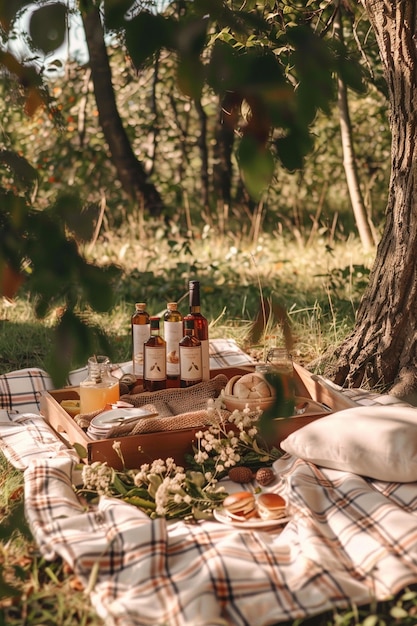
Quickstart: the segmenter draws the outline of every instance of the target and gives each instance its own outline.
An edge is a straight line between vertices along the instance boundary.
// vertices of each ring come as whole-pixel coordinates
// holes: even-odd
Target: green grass
[[[41,626],[72,626],[76,624],[82,626],[100,626],[104,623],[95,613],[81,588],[78,580],[60,559],[47,563],[41,556],[35,543],[32,538],[24,516],[23,487],[23,473],[11,467],[2,455],[0,455],[0,617],[0,626]]]
[[[294,342],[293,356],[299,362],[319,368],[321,359],[340,343],[353,327],[356,311],[373,257],[364,255],[358,240],[332,241],[317,237],[308,247],[277,234],[264,235],[255,243],[241,240],[235,235],[216,237],[206,230],[200,238],[184,239],[163,228],[153,228],[154,237],[144,242],[134,238],[132,228],[116,233],[107,232],[88,254],[93,261],[118,263],[122,270],[122,278],[117,287],[117,305],[107,315],[87,314],[104,329],[110,341],[113,361],[123,361],[131,358],[130,319],[136,301],[146,301],[150,312],[157,314],[164,310],[167,301],[178,300],[182,311],[187,312],[187,285],[190,277],[201,280],[203,312],[209,320],[211,337],[232,337],[246,350],[260,357],[267,346],[283,341],[283,329],[278,319],[283,309],[287,313]],[[3,533],[0,548],[0,624],[38,626],[82,624],[92,626],[101,626],[102,622],[95,614],[73,575],[62,562],[44,563],[28,533],[23,516],[22,475],[0,458],[0,516]],[[29,294],[23,289],[13,302],[3,300],[0,304],[0,373],[31,366],[45,367],[59,308],[50,311],[47,318],[38,321],[34,317]],[[410,624],[417,602],[412,592],[383,605],[324,615],[305,622],[319,626],[360,624],[371,626],[394,623],[393,608]],[[260,307],[261,294],[277,314],[269,316],[266,327],[254,334],[254,322]],[[6,584],[16,589],[18,595],[12,595]]]
[[[239,240],[236,236],[216,237],[209,232],[199,239],[182,239],[176,234],[154,228],[155,237],[145,242],[132,239],[131,228],[116,234],[107,232],[88,254],[89,258],[100,263],[111,262],[121,266],[122,274],[116,288],[116,306],[107,315],[86,314],[104,329],[112,347],[112,360],[122,361],[130,358],[130,319],[136,301],[146,301],[151,314],[162,314],[168,301],[177,300],[181,311],[187,312],[187,287],[189,278],[198,278],[201,282],[203,312],[210,322],[211,337],[232,336],[245,350],[262,349],[282,340],[282,329],[276,316],[271,315],[263,333],[252,333],[254,321],[260,309],[260,294],[276,311],[282,309],[288,313],[294,340],[294,356],[305,364],[315,361],[343,339],[353,326],[356,310],[373,259],[372,255],[364,256],[359,242],[354,239],[330,242],[318,237],[308,247],[277,234],[264,235],[255,243]],[[23,288],[13,302],[3,300],[0,306],[0,373],[29,366],[45,367],[48,351],[53,340],[53,327],[60,312],[58,305],[44,320],[35,320],[29,294]],[[74,369],[84,363],[73,363]]]

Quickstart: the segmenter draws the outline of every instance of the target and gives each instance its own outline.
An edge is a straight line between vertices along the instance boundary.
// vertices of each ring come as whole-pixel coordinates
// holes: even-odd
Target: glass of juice
[[[89,358],[88,363],[88,375],[86,379],[80,383],[80,413],[82,414],[94,412],[104,408],[108,404],[116,403],[119,399],[120,395],[118,379],[111,374],[110,367],[110,359],[106,356],[94,356]]]

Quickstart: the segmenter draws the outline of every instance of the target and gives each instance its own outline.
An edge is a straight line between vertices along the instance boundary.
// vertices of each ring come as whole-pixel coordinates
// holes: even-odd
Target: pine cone
[[[253,479],[253,474],[251,469],[247,467],[243,466],[238,466],[230,469],[228,474],[228,478],[234,482],[243,484],[251,482]]]
[[[257,470],[255,477],[257,482],[262,486],[266,486],[273,482],[275,478],[275,474],[273,470],[270,468],[261,468]]]

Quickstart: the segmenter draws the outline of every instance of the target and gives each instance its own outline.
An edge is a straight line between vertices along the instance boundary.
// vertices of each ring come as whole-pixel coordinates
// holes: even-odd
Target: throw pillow
[[[417,481],[417,408],[389,406],[372,406],[347,409],[319,419],[290,434],[280,445],[284,451],[322,467],[345,471],[389,482],[408,482]]]

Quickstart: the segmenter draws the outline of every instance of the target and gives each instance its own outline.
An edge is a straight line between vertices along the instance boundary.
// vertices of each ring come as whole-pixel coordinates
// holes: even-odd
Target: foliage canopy
[[[168,201],[166,216],[170,216],[170,207],[184,201],[182,178],[185,165],[192,168],[204,158],[201,140],[194,141],[187,132],[193,112],[195,123],[208,124],[212,135],[226,133],[240,171],[232,176],[236,197],[249,214],[266,199],[279,167],[300,172],[308,155],[318,148],[311,131],[320,111],[330,115],[335,92],[335,77],[340,73],[352,88],[363,92],[365,72],[353,51],[327,36],[332,24],[333,4],[248,2],[243,11],[237,3],[218,0],[172,3],[160,14],[151,3],[105,1],[102,5],[102,18],[107,31],[110,54],[117,58],[114,74],[118,92],[125,91],[124,110],[133,111],[125,128],[132,144],[147,164],[148,175],[155,179],[153,150],[160,151],[162,143],[154,142],[158,132],[179,156],[175,182],[166,162],[158,167],[159,185]],[[90,239],[101,202],[89,198],[84,187],[86,178],[94,174],[103,189],[116,176],[98,126],[86,145],[81,112],[95,109],[88,86],[78,86],[63,107],[42,77],[44,70],[56,61],[55,51],[65,40],[73,15],[78,9],[83,16],[96,9],[95,3],[85,0],[69,8],[61,2],[35,3],[0,3],[3,44],[0,61],[7,70],[5,81],[18,85],[27,112],[32,114],[34,136],[46,136],[37,106],[45,103],[52,123],[60,130],[58,141],[59,159],[48,159],[49,145],[36,159],[49,161],[48,171],[37,170],[17,152],[17,142],[2,152],[1,161],[12,173],[12,182],[5,194],[3,220],[5,236],[0,251],[2,267],[10,267],[16,275],[24,270],[28,289],[35,299],[37,314],[44,315],[50,306],[62,303],[66,312],[58,325],[54,372],[61,383],[74,356],[92,349],[81,330],[86,324],[79,312],[88,307],[101,310],[112,305],[112,286],[119,270],[114,266],[96,268],[85,261],[81,243]],[[145,91],[154,100],[164,96],[184,136],[175,138],[168,124],[164,129],[162,112],[155,108],[138,135],[135,129],[142,105],[131,86],[147,88],[153,72],[157,91]],[[26,40],[32,53],[24,59],[5,50],[15,36],[19,18],[30,5],[31,9]],[[67,178],[71,170],[72,189],[54,195],[55,182]],[[204,206],[204,212],[218,207],[216,178],[211,184],[212,207]],[[183,138],[197,151],[188,165]],[[78,127],[78,149],[68,131],[70,127]],[[213,158],[214,166],[224,175],[224,163]],[[49,190],[41,204],[38,189]],[[128,64],[121,58],[120,49],[127,51]],[[112,208],[111,220],[117,220],[117,209]],[[138,221],[145,219],[139,206]]]

